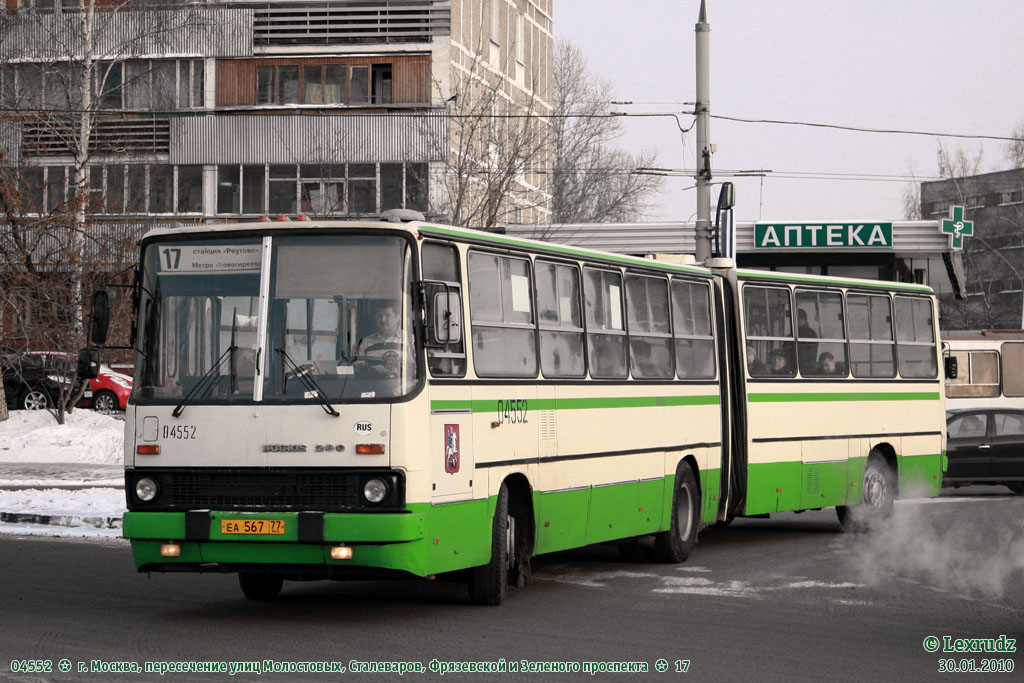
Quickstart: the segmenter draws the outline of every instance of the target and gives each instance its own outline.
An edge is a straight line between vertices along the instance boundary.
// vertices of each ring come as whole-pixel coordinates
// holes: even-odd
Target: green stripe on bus
[[[531,240],[518,239],[486,232],[469,234],[461,230],[452,230],[436,226],[420,226],[419,231],[424,234],[477,240],[503,246],[514,246],[534,250],[542,249],[548,252],[557,253],[578,258],[591,258],[681,272],[696,274],[707,275],[709,270],[698,267],[687,267],[682,265],[630,256],[570,247],[557,244]]]
[[[926,401],[939,400],[940,396],[939,392],[867,392],[861,393],[839,392],[830,392],[828,393],[752,393],[748,395],[748,400],[753,403],[794,402],[840,402],[863,401]]]
[[[528,407],[532,410],[564,410],[622,408],[663,407],[709,405],[720,405],[720,397],[716,395],[702,395],[700,396],[657,396],[539,399],[528,399]],[[488,399],[484,400],[435,400],[431,402],[431,410],[458,410],[482,413],[496,410],[498,402],[507,403],[504,399]]]

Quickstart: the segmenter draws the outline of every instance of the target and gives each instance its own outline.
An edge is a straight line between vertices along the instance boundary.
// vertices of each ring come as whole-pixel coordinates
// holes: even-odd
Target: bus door
[[[428,371],[428,399],[430,403],[428,451],[432,502],[439,503],[472,498],[475,460],[474,453],[472,387],[465,379],[467,369],[464,328],[464,299],[457,247],[449,243],[428,241],[424,243],[422,250],[423,293],[426,322],[424,333]]]

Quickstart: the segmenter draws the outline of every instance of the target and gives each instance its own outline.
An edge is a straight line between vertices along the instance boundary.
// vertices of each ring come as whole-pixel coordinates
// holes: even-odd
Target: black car
[[[947,415],[947,443],[948,469],[943,479],[943,486],[957,486],[969,484],[986,484],[1005,485],[1018,494],[1024,493],[1024,410],[992,408],[952,410]]]
[[[8,408],[33,410],[53,407],[60,400],[62,388],[69,386],[75,381],[74,366],[66,358],[22,354],[7,348],[0,348],[0,367],[2,371],[4,392]],[[73,394],[73,390],[67,390],[64,395],[69,399]]]

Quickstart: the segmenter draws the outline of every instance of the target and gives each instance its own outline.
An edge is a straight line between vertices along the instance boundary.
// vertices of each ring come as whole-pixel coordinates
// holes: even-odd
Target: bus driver
[[[353,366],[357,369],[392,379],[396,379],[400,376],[403,345],[400,329],[401,318],[399,312],[399,306],[393,300],[379,303],[375,310],[376,332],[362,339],[357,347],[356,356]]]

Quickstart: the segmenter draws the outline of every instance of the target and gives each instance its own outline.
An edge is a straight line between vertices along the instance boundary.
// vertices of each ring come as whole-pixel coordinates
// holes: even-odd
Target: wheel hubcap
[[[683,485],[679,490],[677,496],[677,525],[681,538],[689,538],[693,522],[692,515],[692,498],[689,486]]]
[[[874,509],[879,509],[884,505],[887,497],[887,484],[882,473],[871,467],[865,474],[864,483],[863,499],[865,504]]]
[[[45,395],[40,392],[34,391],[27,395],[24,401],[24,407],[28,410],[38,410],[46,408],[47,402]]]
[[[514,569],[515,557],[515,518],[510,515],[507,518],[506,546],[507,554],[507,566],[509,570]]]
[[[107,395],[103,395],[97,398],[97,404],[96,409],[100,412],[111,412],[114,410],[113,399]]]

